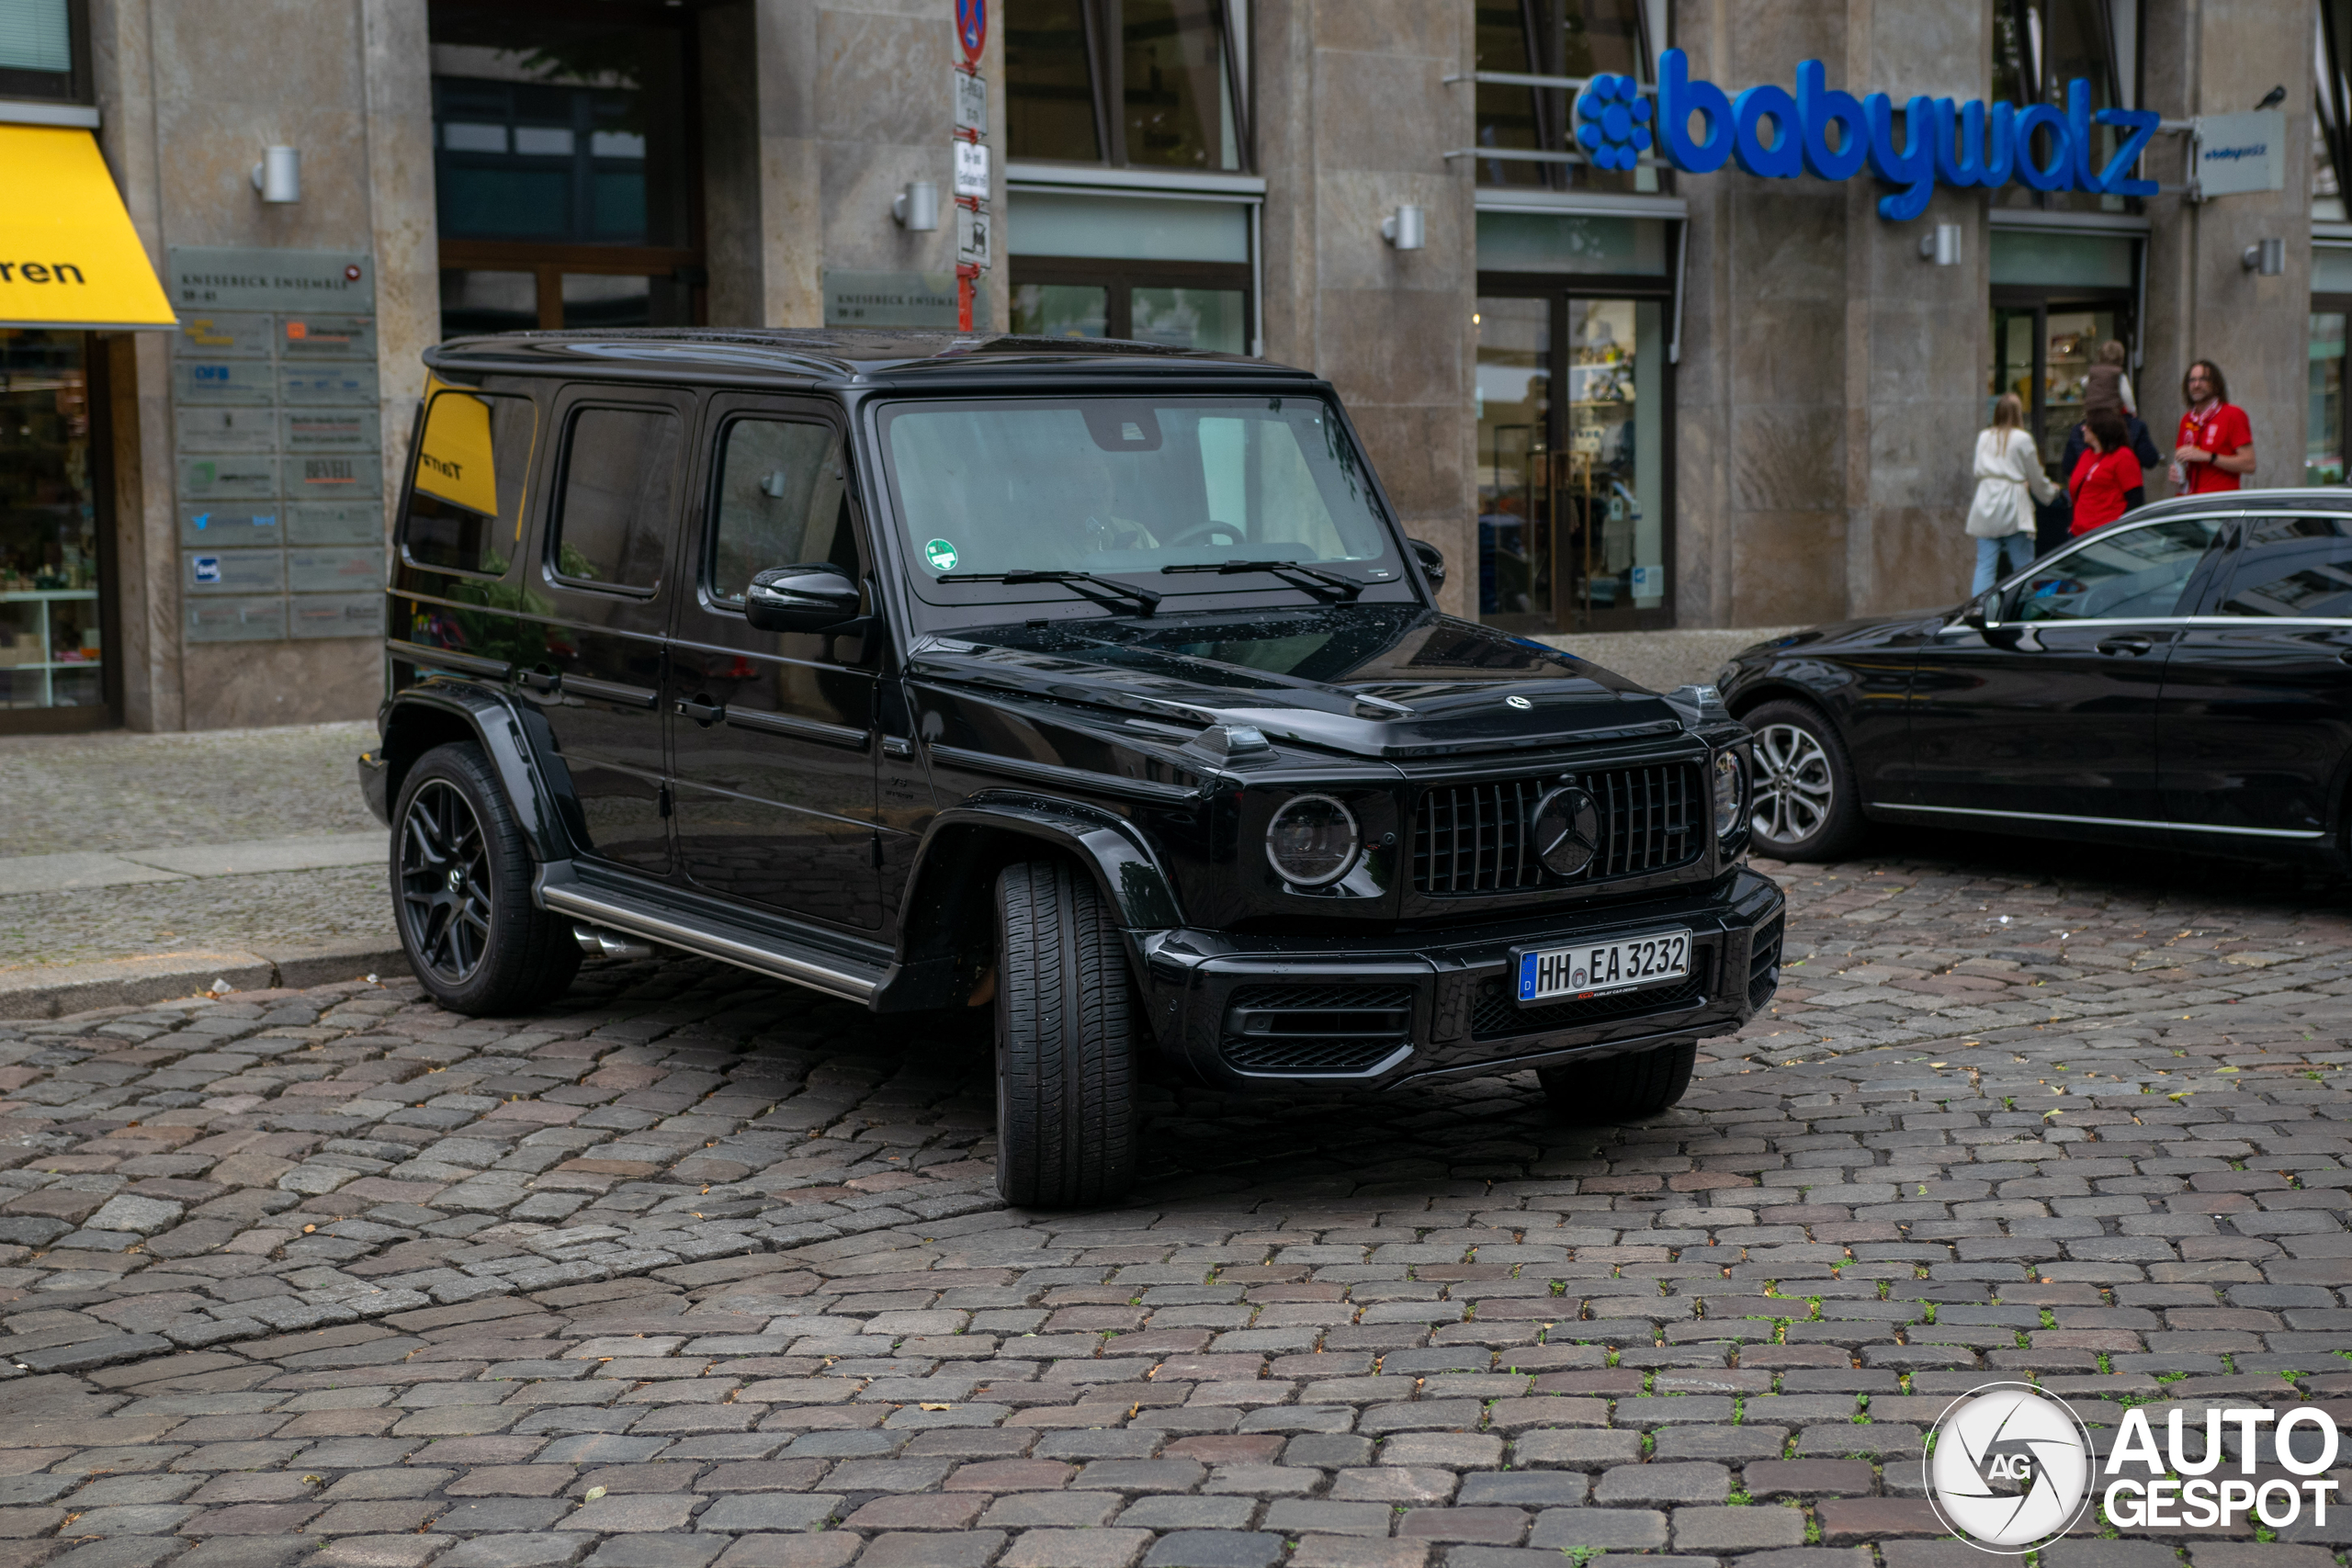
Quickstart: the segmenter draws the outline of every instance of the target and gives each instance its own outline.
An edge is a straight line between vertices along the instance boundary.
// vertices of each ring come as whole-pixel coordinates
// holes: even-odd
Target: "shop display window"
[[[2347,320],[2352,320],[2352,311],[2338,310],[2314,311],[2311,318],[2307,370],[2307,432],[2304,483],[2313,485],[2338,485],[2346,482],[2346,404],[2345,395]]]
[[[100,548],[85,337],[80,333],[0,328],[0,708],[101,707],[105,702]]]
[[[1167,169],[1239,171],[1247,167],[1240,92],[1226,35],[1227,9],[1220,0],[1009,0],[1004,8],[1008,152],[1012,158]]]

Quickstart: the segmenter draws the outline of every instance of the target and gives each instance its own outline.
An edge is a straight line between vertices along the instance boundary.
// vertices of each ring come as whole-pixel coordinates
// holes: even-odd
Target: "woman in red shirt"
[[[2072,535],[2080,536],[2114,522],[2144,501],[2144,476],[2130,443],[2128,429],[2119,411],[2104,408],[2094,410],[2086,423],[2087,448],[2068,478],[2073,505]]]

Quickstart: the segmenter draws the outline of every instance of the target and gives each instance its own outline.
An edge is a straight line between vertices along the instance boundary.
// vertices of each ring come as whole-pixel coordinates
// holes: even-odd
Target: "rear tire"
[[[1742,716],[1755,737],[1755,777],[1751,812],[1752,842],[1758,852],[1784,861],[1818,862],[1845,858],[1859,845],[1865,827],[1848,755],[1835,727],[1818,710],[1797,701],[1768,701]]]
[[[1067,862],[1043,861],[1009,865],[997,879],[998,975],[996,1004],[999,1190],[1009,1202],[1035,1207],[1070,1207],[1114,1201],[1132,1183],[1138,1141],[1136,1124],[1136,1030],[1139,1014],[1121,939],[1111,911],[1091,881]]]
[[[584,956],[567,921],[540,909],[532,901],[533,862],[523,833],[484,753],[470,742],[447,744],[429,750],[408,771],[395,812],[391,860],[395,923],[413,970],[436,1004],[470,1016],[499,1016],[526,1011],[567,990]]]
[[[1696,1041],[1679,1043],[1643,1052],[1537,1069],[1538,1076],[1557,1118],[1574,1124],[1593,1125],[1624,1122],[1657,1115],[1678,1102],[1686,1091],[1696,1061]]]

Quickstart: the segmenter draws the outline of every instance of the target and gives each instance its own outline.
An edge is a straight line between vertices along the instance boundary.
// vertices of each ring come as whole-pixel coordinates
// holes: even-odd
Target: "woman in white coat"
[[[1965,528],[1976,543],[1976,560],[1972,594],[1981,594],[2007,572],[2021,570],[2033,559],[2035,530],[2033,502],[2050,502],[2058,491],[2044,473],[2033,439],[2026,430],[2023,404],[2015,393],[2006,393],[1996,401],[1992,425],[1980,433],[1975,446],[1973,474],[1977,484]]]

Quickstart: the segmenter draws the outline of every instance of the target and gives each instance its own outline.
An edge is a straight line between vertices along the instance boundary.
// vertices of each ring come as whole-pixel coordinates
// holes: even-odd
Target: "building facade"
[[[1446,554],[1450,609],[1525,633],[1789,624],[1959,599],[1968,584],[1972,437],[2000,391],[2017,391],[2054,463],[2102,344],[2121,344],[2143,416],[2168,452],[2188,360],[2215,359],[2255,428],[2257,485],[2345,481],[2352,238],[2338,173],[2352,155],[2352,0],[993,0],[980,52],[991,263],[976,290],[976,331],[1139,338],[1272,357],[1327,375],[1345,397],[1408,530]],[[0,122],[89,132],[179,321],[147,333],[0,324],[0,730],[114,724],[164,730],[368,716],[377,701],[385,547],[430,343],[456,333],[564,325],[955,325],[957,23],[950,0],[0,0]],[[1957,105],[1964,165],[1971,101],[1994,102],[2011,168],[1989,189],[1962,167],[1905,186],[1861,169],[1866,115],[1797,157],[1807,130],[1775,96],[1886,95],[1900,126],[1919,96]],[[1679,155],[1662,113],[1713,83],[1724,92],[1731,160]]]

